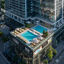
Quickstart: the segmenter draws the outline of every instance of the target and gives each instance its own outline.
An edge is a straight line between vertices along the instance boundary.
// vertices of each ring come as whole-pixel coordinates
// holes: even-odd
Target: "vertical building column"
[[[40,17],[42,13],[41,8],[42,0],[40,0]]]
[[[56,19],[56,0],[54,0],[54,4],[55,12],[55,21]]]
[[[63,0],[62,1],[62,23],[63,21]]]
[[[32,64],[36,64],[34,62],[34,58],[33,57]]]
[[[27,18],[27,0],[25,0],[25,18]]]
[[[38,56],[38,63],[40,64],[40,53]]]

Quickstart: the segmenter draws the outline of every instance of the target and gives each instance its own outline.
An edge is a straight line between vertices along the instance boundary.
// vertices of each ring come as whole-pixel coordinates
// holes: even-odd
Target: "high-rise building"
[[[60,36],[63,31],[63,26],[62,24],[64,23],[63,20],[63,0],[7,0],[5,1],[6,7],[5,6],[6,10],[6,16],[7,16],[12,19],[21,23],[24,23],[22,22],[26,23],[24,24],[25,26],[20,28],[16,28],[15,30],[10,33],[10,37],[11,35],[10,39],[11,43],[13,46],[16,53],[16,55],[17,55],[21,56],[19,57],[25,60],[24,61],[27,63],[25,64],[41,64],[43,60],[43,57],[45,57],[47,51],[52,42],[56,44],[62,39],[61,36]],[[27,23],[24,22],[25,20],[26,22],[30,19],[31,20]],[[27,27],[29,28],[26,28]]]
[[[56,26],[60,26],[62,24],[63,14],[63,7],[62,9],[63,5],[63,1],[62,3],[63,0],[51,0],[53,1],[49,0],[37,0],[39,1],[33,0],[34,2],[34,10],[33,10],[36,16],[36,17],[40,18],[40,21],[42,19],[44,21],[49,23],[49,22],[54,25]]]
[[[54,22],[60,20],[62,17],[62,0],[61,1],[59,0],[51,0],[53,1],[49,0],[41,0],[41,11],[42,17],[45,17],[43,18],[50,20],[48,21]]]
[[[49,0],[7,0],[5,1],[6,7],[5,6],[6,10],[6,16],[7,16],[21,23],[22,23],[22,20],[26,20],[30,18],[33,19],[33,18],[37,18],[38,19],[39,17],[40,20],[43,19],[41,20],[52,24],[56,26],[58,25],[59,26],[61,25],[58,23],[62,23],[62,20],[63,16],[62,18],[63,14],[62,16],[63,10],[62,11],[63,4],[62,6],[63,1],[62,3],[63,0],[59,1],[61,0],[51,0],[53,1]]]
[[[6,10],[6,15],[11,18],[17,21],[21,22],[23,18],[24,19],[25,19],[31,16],[32,14],[32,8],[33,10],[32,5],[33,5],[32,0],[7,0],[5,1],[6,7],[5,6]]]

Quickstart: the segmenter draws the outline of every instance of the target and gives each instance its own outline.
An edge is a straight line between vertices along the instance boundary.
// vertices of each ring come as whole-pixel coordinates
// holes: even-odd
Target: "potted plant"
[[[43,31],[43,37],[47,37],[48,36],[48,32],[47,31]]]
[[[27,24],[24,25],[28,28],[30,28],[30,24],[25,23]]]

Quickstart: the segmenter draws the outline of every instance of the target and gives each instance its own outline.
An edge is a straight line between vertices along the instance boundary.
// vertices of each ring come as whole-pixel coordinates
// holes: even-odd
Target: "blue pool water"
[[[47,28],[43,27],[39,25],[38,25],[34,27],[33,28],[33,29],[41,33],[43,33],[43,31],[47,31]]]
[[[29,31],[27,31],[21,34],[21,36],[22,36],[29,41],[33,40],[32,39],[37,37],[38,36],[34,34]]]
[[[41,51],[40,50],[40,49],[39,49],[35,51],[35,55],[36,54]]]

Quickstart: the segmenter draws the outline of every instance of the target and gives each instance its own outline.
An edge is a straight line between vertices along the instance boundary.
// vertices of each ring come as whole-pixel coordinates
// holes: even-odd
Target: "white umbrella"
[[[35,38],[32,40],[34,43],[38,43],[38,40],[39,39]]]
[[[42,40],[43,38],[44,37],[38,36],[38,39]]]

